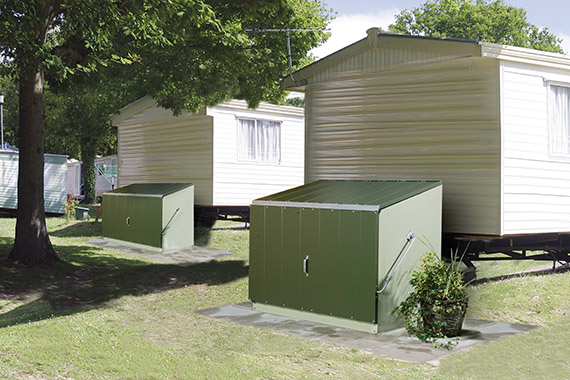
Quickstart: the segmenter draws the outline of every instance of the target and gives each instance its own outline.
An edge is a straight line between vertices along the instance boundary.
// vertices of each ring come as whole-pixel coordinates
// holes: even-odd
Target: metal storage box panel
[[[419,265],[419,260],[429,248],[416,241],[407,239],[410,233],[430,243],[439,255],[441,236],[441,201],[442,187],[440,181],[319,181],[254,201],[251,208],[250,265],[250,282],[249,295],[256,309],[365,331],[375,332],[396,327],[399,323],[391,313],[394,307],[405,298],[409,290],[408,280],[412,270]],[[400,266],[392,271],[392,279],[381,294],[377,294],[398,257],[405,250]]]
[[[142,245],[165,251],[190,247],[194,244],[193,212],[194,202],[194,189],[192,184],[167,184],[133,184],[103,194],[103,236],[105,237]]]

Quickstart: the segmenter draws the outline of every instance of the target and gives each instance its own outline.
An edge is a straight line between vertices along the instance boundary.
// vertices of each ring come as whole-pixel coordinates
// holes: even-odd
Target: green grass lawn
[[[570,334],[570,272],[548,275],[517,277],[471,286],[468,317],[539,325],[540,329],[488,343],[451,355],[437,363],[411,364],[260,329],[230,323],[193,314],[193,310],[246,301],[248,285],[248,231],[241,229],[197,230],[197,244],[236,252],[236,254],[208,263],[185,267],[155,262],[90,245],[84,240],[101,234],[101,222],[67,222],[62,218],[47,219],[53,245],[65,262],[46,269],[22,269],[9,266],[4,260],[12,247],[15,219],[0,219],[0,379],[361,379],[570,379],[570,365],[568,361]],[[481,264],[481,271],[487,266],[491,274],[509,273],[514,265],[492,263]],[[524,263],[525,268],[542,263]]]

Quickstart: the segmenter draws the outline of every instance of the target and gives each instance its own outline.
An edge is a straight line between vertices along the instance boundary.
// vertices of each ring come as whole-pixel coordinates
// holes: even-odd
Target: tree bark
[[[28,70],[20,75],[19,112],[19,143],[20,141],[18,184],[18,204],[15,243],[7,259],[29,266],[36,266],[47,262],[60,261],[53,248],[48,235],[46,226],[44,202],[44,132],[43,127],[44,117],[43,70],[39,63],[34,70]]]
[[[88,140],[81,140],[81,151],[82,169],[84,188],[84,198],[83,203],[89,204],[94,203],[96,196],[96,176],[94,163],[96,156],[96,144]]]
[[[19,69],[19,143],[18,202],[17,219],[14,245],[7,259],[28,266],[36,266],[47,262],[61,261],[56,254],[48,236],[45,217],[44,194],[44,73],[40,58],[34,50],[21,49],[16,56],[15,62]],[[51,21],[60,10],[56,3],[48,2],[41,2],[38,9],[40,17],[32,27],[35,31],[36,47],[44,46]]]

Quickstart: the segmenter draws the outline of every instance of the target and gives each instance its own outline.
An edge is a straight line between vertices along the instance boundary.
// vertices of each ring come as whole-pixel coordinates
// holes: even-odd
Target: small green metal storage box
[[[102,225],[104,237],[142,245],[156,250],[167,251],[191,247],[194,243],[194,186],[189,183],[156,183],[152,184],[133,184],[110,191],[103,194],[103,216]]]
[[[420,266],[420,258],[429,250],[434,250],[441,258],[442,186],[441,181],[328,181],[322,180],[253,201],[250,212],[250,269],[249,296],[257,310],[368,332],[386,331],[400,326],[401,322],[392,314],[392,310],[405,298],[410,290],[409,279],[412,271]]]

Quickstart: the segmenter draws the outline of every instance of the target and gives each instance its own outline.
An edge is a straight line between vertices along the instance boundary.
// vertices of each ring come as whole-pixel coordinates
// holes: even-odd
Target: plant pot
[[[77,207],[75,207],[75,215],[77,220],[86,220],[88,216],[89,208]]]
[[[425,306],[426,313],[423,318],[424,324],[430,330],[442,337],[454,337],[460,335],[468,303],[467,299],[461,299],[459,300],[439,300],[437,308],[432,304],[426,304]]]

